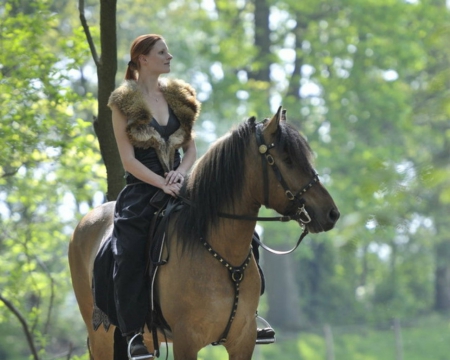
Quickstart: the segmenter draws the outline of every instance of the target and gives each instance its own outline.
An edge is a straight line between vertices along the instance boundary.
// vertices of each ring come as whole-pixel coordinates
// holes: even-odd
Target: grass
[[[408,324],[401,324],[401,329],[402,357],[397,357],[395,333],[394,328],[382,329],[376,329],[365,326],[358,326],[346,327],[332,326],[334,353],[334,360],[450,360],[450,319],[437,316],[431,316],[420,319]],[[316,332],[304,332],[290,336],[279,332],[276,344],[256,346],[252,360],[328,360],[325,339],[321,328]],[[223,346],[209,346],[199,351],[198,360],[228,360],[228,354]],[[160,359],[166,359],[166,346],[162,343]],[[173,360],[172,346],[169,346],[169,360]]]
[[[362,326],[349,328],[339,327],[332,328],[334,342],[334,360],[450,360],[450,320],[445,318],[434,317],[421,319],[413,324],[401,326],[400,352],[397,354],[395,333],[393,328],[381,330],[377,330]],[[254,359],[265,360],[282,358],[285,360],[327,360],[327,353],[324,336],[320,333],[302,333],[295,338],[287,340],[280,339],[279,343],[263,349],[261,357]]]

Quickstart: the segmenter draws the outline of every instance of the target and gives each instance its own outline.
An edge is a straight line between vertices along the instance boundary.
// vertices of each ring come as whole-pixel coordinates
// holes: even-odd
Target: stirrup
[[[260,345],[269,344],[275,343],[276,339],[275,336],[275,332],[270,325],[265,319],[258,315],[257,314],[257,319],[258,319],[264,323],[265,327],[263,328],[257,328],[257,334],[256,345]],[[263,335],[263,336],[258,337],[258,334]]]
[[[137,333],[129,340],[127,349],[128,359],[131,360],[144,360],[153,359],[154,357],[152,354],[148,353],[149,354],[139,355],[134,355],[136,356],[131,355],[131,348],[132,344],[136,337],[141,336],[143,336],[139,333]]]

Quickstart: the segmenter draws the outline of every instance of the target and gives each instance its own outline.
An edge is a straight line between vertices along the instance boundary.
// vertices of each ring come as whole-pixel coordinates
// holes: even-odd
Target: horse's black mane
[[[179,236],[182,240],[185,247],[192,248],[200,243],[200,238],[205,236],[210,226],[217,224],[219,217],[219,211],[226,207],[234,207],[233,200],[241,197],[244,180],[246,152],[250,142],[254,136],[256,126],[254,116],[241,124],[227,136],[217,141],[199,161],[194,170],[188,186],[182,190],[182,196],[192,201],[192,206],[185,206],[179,213],[176,228]],[[277,133],[276,148],[287,153],[292,163],[302,167],[304,173],[312,173],[312,167],[311,163],[312,153],[308,144],[295,128],[286,123],[282,122]],[[259,161],[259,155],[255,153],[255,161]]]

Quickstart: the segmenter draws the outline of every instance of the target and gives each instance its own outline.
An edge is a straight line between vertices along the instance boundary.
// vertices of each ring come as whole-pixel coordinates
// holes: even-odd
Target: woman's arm
[[[179,181],[178,174],[181,174],[183,178],[188,172],[196,160],[197,156],[197,153],[195,141],[192,138],[183,148],[183,155],[181,163],[179,167],[175,170],[169,172],[166,176],[166,183],[171,184]]]
[[[182,161],[180,165],[177,169],[184,177],[189,171],[196,160],[197,156],[197,152],[196,145],[194,139],[191,139],[189,143],[185,146],[183,148],[183,154]]]
[[[177,195],[181,184],[175,183],[168,184],[164,178],[149,169],[138,160],[135,158],[134,149],[127,135],[126,130],[127,123],[125,115],[116,107],[112,105],[112,118],[114,133],[122,163],[125,170],[137,178],[149,184],[162,189],[164,192],[173,196]]]

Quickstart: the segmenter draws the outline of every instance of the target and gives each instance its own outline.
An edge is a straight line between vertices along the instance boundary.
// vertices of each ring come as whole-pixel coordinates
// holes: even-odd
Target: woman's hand
[[[166,184],[167,185],[178,184],[182,185],[184,181],[184,175],[180,172],[175,170],[171,170],[170,172],[165,174]]]
[[[166,184],[161,188],[164,192],[165,193],[170,195],[176,198],[181,188],[181,183],[173,183],[171,184]]]

